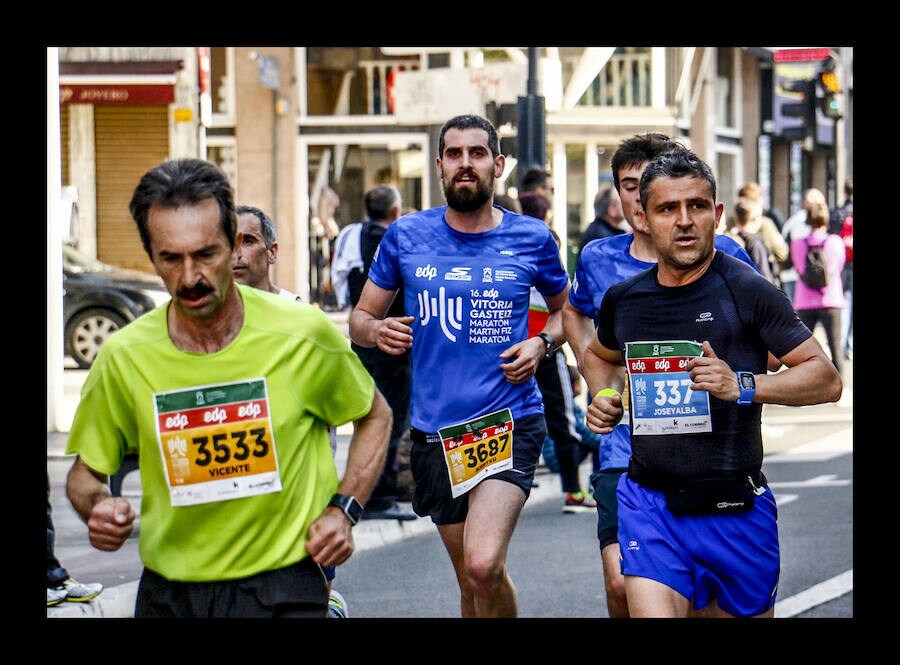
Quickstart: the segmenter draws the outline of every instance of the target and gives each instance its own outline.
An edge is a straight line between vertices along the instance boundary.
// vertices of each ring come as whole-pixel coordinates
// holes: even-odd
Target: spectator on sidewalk
[[[549,224],[552,217],[552,204],[555,192],[555,188],[552,183],[551,174],[543,168],[534,166],[526,169],[522,175],[518,184],[517,193],[517,199],[521,201],[522,197],[526,195],[531,195],[542,196],[551,205],[542,219]],[[502,200],[494,202],[503,205]]]
[[[595,196],[594,203],[595,218],[582,233],[579,242],[578,253],[580,254],[586,245],[593,240],[606,237],[610,237],[626,233],[631,229],[623,213],[620,197],[614,186],[610,185]]]
[[[825,203],[813,203],[807,213],[807,224],[810,230],[806,237],[795,239],[791,245],[792,258],[798,274],[793,301],[793,306],[802,322],[813,332],[820,323],[824,330],[831,359],[838,372],[843,375],[843,365],[844,359],[841,346],[841,317],[845,304],[841,274],[845,260],[846,252],[843,240],[837,235],[828,232],[829,212]],[[807,248],[822,246],[828,283],[822,287],[809,286],[805,279]]]
[[[760,201],[747,197],[739,197],[734,207],[734,224],[726,233],[744,248],[761,274],[770,282],[778,286],[778,281],[773,275],[772,269],[773,257],[761,234],[761,227],[762,207]],[[777,233],[779,241],[783,244],[783,239]]]
[[[845,299],[847,304],[843,315],[842,338],[842,346],[845,359],[852,360],[853,340],[853,215],[848,215],[844,220],[840,234],[845,246],[845,262],[842,274],[842,281]]]
[[[573,413],[575,420],[575,428],[581,438],[578,449],[577,462],[580,466],[589,456],[591,457],[593,474],[599,472],[600,466],[599,452],[601,440],[601,436],[589,429],[585,423],[585,414],[576,400],[573,404]],[[556,455],[556,449],[553,439],[548,435],[543,444],[542,454],[546,467],[555,473],[559,473],[559,465]],[[572,365],[567,365],[572,388],[573,397],[577,399],[583,392],[583,380],[576,367]]]
[[[792,246],[794,240],[805,238],[810,232],[810,227],[807,223],[809,209],[815,204],[827,205],[825,197],[821,190],[814,188],[810,188],[804,191],[801,208],[787,219],[782,229],[782,235],[788,246]],[[789,299],[793,301],[798,276],[797,267],[793,262],[792,253],[790,252],[781,266],[780,275],[783,290]]]
[[[752,219],[744,221],[744,231],[757,235],[764,243],[768,258],[766,266],[757,262],[757,257],[752,257],[759,271],[777,286],[781,286],[781,273],[782,267],[789,257],[789,246],[781,233],[783,222],[778,211],[765,210],[762,189],[756,182],[747,182],[738,191],[738,202],[744,201],[743,207],[752,209]],[[717,228],[717,233],[725,234],[733,231],[738,222],[736,208],[733,215],[723,217]],[[751,207],[748,201],[754,201],[757,205]],[[777,222],[773,215],[779,216]]]

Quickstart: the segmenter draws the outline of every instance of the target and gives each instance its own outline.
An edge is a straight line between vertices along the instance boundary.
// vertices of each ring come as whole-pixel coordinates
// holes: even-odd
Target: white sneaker
[[[103,591],[103,585],[99,583],[92,583],[84,584],[77,582],[74,578],[69,578],[55,589],[65,591],[65,600],[75,602],[87,602],[98,596]]]
[[[346,601],[340,593],[332,589],[329,596],[328,609],[327,614],[328,618],[348,618],[349,614]]]
[[[58,605],[66,599],[67,593],[65,589],[47,587],[47,607]]]

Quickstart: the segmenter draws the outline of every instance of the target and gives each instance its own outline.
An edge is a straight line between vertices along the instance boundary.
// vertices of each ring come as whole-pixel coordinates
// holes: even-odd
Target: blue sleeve
[[[375,252],[368,276],[377,286],[390,291],[398,290],[402,284],[402,276],[399,261],[399,224],[390,224]]]
[[[569,301],[575,308],[585,316],[593,319],[597,309],[593,301],[589,285],[589,277],[583,263],[582,258],[583,254],[580,254],[576,264],[575,277],[569,295]]]
[[[733,256],[753,267],[758,273],[762,273],[744,248],[736,241],[732,238],[726,235],[717,233],[715,236],[715,248],[726,254]]]
[[[553,237],[548,231],[546,241],[540,251],[537,262],[537,279],[534,285],[543,296],[553,296],[558,294],[565,288],[569,281],[568,274],[563,266],[558,247]]]

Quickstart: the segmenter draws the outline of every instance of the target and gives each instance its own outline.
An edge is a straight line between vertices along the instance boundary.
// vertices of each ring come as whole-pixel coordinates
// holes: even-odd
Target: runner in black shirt
[[[842,381],[812,333],[800,322],[785,295],[743,263],[714,250],[714,233],[724,205],[716,202],[716,182],[709,167],[689,150],[679,148],[652,161],[641,176],[639,223],[646,224],[659,257],[658,265],[608,289],[598,314],[598,335],[584,353],[585,376],[594,397],[586,421],[594,432],[608,434],[621,417],[622,363],[630,375],[632,460],[618,487],[620,548],[631,617],[685,617],[692,608],[707,616],[773,616],[780,565],[775,501],[762,473],[761,404],[805,405],[839,400]],[[770,351],[787,367],[776,374],[767,374],[767,358]]]

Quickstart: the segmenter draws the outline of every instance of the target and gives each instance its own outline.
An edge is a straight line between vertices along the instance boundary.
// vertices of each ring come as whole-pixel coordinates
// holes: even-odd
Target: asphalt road
[[[840,404],[793,408],[767,405],[764,410],[765,471],[778,501],[782,570],[776,616],[806,618],[854,618],[853,593],[853,406],[851,380]],[[520,618],[601,618],[607,616],[596,538],[596,517],[592,514],[563,514],[558,477],[542,468],[537,477],[539,484],[526,505],[510,545],[509,570],[519,594]],[[422,518],[413,522],[364,521],[354,530],[358,552],[338,569],[335,586],[348,600],[351,617],[410,618],[458,618],[459,606],[453,570],[431,521]],[[47,617],[127,616],[141,569],[138,546],[139,527],[123,548],[113,553],[97,552],[87,541],[86,528],[65,498],[64,479],[73,459],[63,454],[66,433],[48,433],[48,468],[57,534],[56,553],[65,567],[79,581],[104,583],[106,589],[97,600],[84,604],[67,603],[47,610]],[[139,473],[127,475],[122,494],[140,509]],[[67,392],[74,393],[85,373],[67,369]],[[349,430],[339,430],[338,467],[345,460]]]

